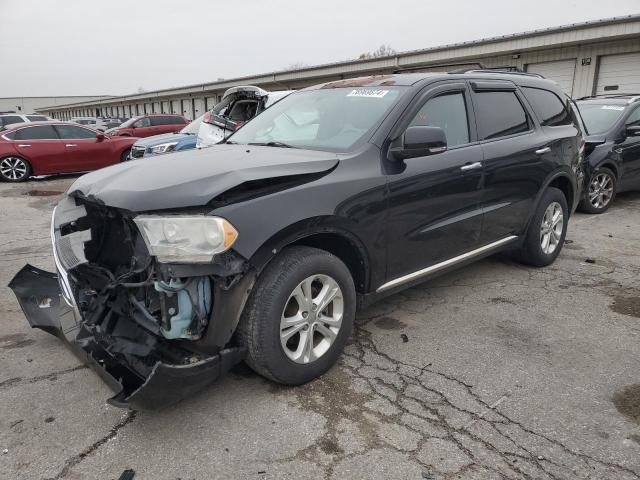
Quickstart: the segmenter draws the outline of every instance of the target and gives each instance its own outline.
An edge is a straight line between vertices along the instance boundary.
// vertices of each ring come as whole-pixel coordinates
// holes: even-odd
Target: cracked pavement
[[[353,337],[339,364],[319,380],[295,389],[272,384],[240,366],[215,385],[177,405],[159,412],[128,412],[105,404],[111,392],[92,371],[82,366],[57,338],[29,328],[12,293],[5,286],[26,261],[47,270],[53,267],[48,234],[50,210],[74,177],[57,177],[16,185],[0,184],[0,320],[4,329],[0,333],[0,410],[0,477],[4,479],[116,479],[127,468],[136,470],[136,479],[190,480],[224,478],[272,479],[287,478],[330,479],[640,479],[640,360],[638,345],[640,330],[640,193],[622,194],[607,214],[598,216],[577,215],[570,221],[567,244],[556,264],[544,269],[527,268],[499,255],[395,295],[359,313]]]

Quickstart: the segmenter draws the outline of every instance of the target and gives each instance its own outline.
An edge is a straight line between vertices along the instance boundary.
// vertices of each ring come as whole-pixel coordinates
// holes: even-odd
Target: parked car
[[[608,94],[580,99],[577,103],[587,130],[586,145],[585,184],[583,196],[580,203],[580,209],[588,213],[599,214],[609,209],[617,193],[628,190],[640,190],[640,94]]]
[[[132,147],[130,155],[130,159],[136,159],[144,157],[173,152],[192,149],[196,147],[196,138],[203,116],[201,116],[183,128],[180,132],[157,135],[137,140]]]
[[[356,309],[400,290],[496,252],[512,250],[522,262],[540,267],[551,264],[561,252],[571,212],[581,193],[577,176],[582,160],[582,137],[571,116],[565,96],[555,83],[533,75],[473,72],[450,74],[398,74],[337,81],[295,92],[255,117],[222,144],[145,161],[128,162],[82,176],[70,188],[52,215],[52,236],[57,275],[26,265],[10,283],[31,325],[64,338],[81,357],[94,364],[117,393],[110,403],[138,409],[153,408],[172,403],[206,385],[243,358],[255,371],[276,382],[298,386],[324,373],[335,363],[350,335]],[[550,119],[548,106],[538,94],[559,109]]]
[[[78,125],[72,122],[48,121],[44,122],[18,123],[9,125],[0,129],[0,180],[12,182],[26,181],[31,175],[37,175],[91,171],[120,162],[128,157],[131,146],[136,138],[111,138],[98,131]]]
[[[225,92],[221,101],[205,114],[197,135],[197,148],[204,148],[219,143],[238,129],[253,117],[279,100],[293,92],[293,90],[270,92],[254,86],[237,86],[229,89]]]
[[[180,115],[168,114],[149,114],[135,117],[123,123],[118,127],[106,130],[106,133],[112,136],[134,136],[139,138],[143,138],[164,133],[178,132],[190,121]]]
[[[30,122],[51,120],[50,118],[44,115],[36,114],[31,114],[25,115],[12,113],[10,114],[4,114],[0,115],[0,128],[11,124],[20,123],[25,123]]]
[[[122,122],[118,119],[105,118],[91,117],[75,117],[70,120],[81,125],[87,126],[97,130],[102,131],[120,126]]]

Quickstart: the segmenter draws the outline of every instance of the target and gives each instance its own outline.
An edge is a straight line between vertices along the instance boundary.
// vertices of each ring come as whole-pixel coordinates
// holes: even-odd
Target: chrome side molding
[[[492,249],[506,244],[512,242],[518,238],[518,236],[513,235],[479,248],[449,259],[431,266],[403,276],[390,281],[382,285],[376,289],[376,292],[381,292],[438,271],[461,262],[480,255]]]

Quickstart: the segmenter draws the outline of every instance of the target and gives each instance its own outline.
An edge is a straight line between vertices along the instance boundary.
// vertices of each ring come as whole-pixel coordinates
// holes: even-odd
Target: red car
[[[134,136],[140,138],[168,133],[179,132],[186,124],[190,123],[188,119],[179,115],[169,114],[149,114],[132,118],[115,128],[110,129],[105,132],[113,136]]]
[[[113,138],[105,134],[71,122],[49,121],[12,124],[0,129],[0,179],[11,182],[26,181],[31,175],[37,175],[91,171],[126,160],[131,147],[137,138],[127,137],[123,138],[117,137]]]

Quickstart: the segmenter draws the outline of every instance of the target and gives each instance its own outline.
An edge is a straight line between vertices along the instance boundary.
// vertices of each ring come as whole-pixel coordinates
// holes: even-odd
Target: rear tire
[[[285,249],[270,263],[258,279],[244,309],[237,332],[239,342],[247,348],[248,353],[246,362],[257,373],[276,382],[291,385],[300,385],[317,378],[332,367],[342,352],[351,333],[356,307],[356,297],[354,283],[349,270],[341,260],[326,251],[304,246],[293,246]]]
[[[131,148],[128,148],[122,153],[120,158],[121,162],[124,162],[129,160],[129,156],[131,151]]]
[[[554,187],[549,187],[542,196],[527,230],[523,246],[517,253],[518,259],[522,262],[533,266],[542,267],[553,263],[562,249],[567,231],[568,221],[568,210],[567,201],[562,191]]]
[[[595,214],[600,214],[605,212],[609,209],[615,198],[617,191],[617,181],[614,172],[608,168],[602,167],[593,172],[586,187],[585,198],[579,204],[580,210],[586,213]]]
[[[9,156],[0,160],[0,177],[3,181],[15,183],[28,180],[32,173],[32,168],[28,161],[18,156]]]

